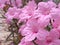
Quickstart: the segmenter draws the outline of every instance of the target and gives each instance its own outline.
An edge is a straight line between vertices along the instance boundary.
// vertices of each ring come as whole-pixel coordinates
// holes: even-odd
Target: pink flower
[[[39,39],[43,40],[43,38],[44,38],[48,35],[48,31],[47,31],[42,28],[41,27],[37,20],[38,19],[30,19],[27,23],[25,28],[22,30],[21,29],[21,34],[26,37],[24,37],[25,39],[25,41],[32,41],[33,40],[37,37]],[[42,22],[41,24],[43,24]],[[40,37],[41,37],[41,38],[40,39]]]
[[[46,37],[46,42],[47,44],[51,45],[51,42],[52,44],[57,43],[54,41],[59,40],[59,32],[56,29],[53,29],[49,32],[49,35]],[[57,42],[58,43],[58,42]],[[55,44],[56,45],[56,44]]]
[[[53,24],[53,27],[58,27],[60,24],[60,19],[59,21],[60,17],[60,12],[59,14],[60,10],[59,8],[54,8],[50,11],[51,19],[53,19],[54,20],[52,24]]]
[[[40,12],[41,13],[45,15],[48,15],[49,14],[51,9],[56,7],[56,4],[54,2],[50,1],[46,2],[40,2],[38,5],[38,9]]]
[[[41,40],[37,39],[35,42],[39,45],[57,45],[55,44],[60,45],[59,34],[59,33],[56,29],[52,29],[45,38],[45,40]]]
[[[18,19],[19,19],[19,15],[21,14],[21,9],[14,7],[13,8],[9,8],[7,13],[5,15],[8,20],[12,20],[13,18]]]
[[[26,6],[25,5],[23,9],[22,7],[22,14],[18,17],[20,17],[20,20],[27,20],[32,17],[33,14],[35,9],[36,9],[37,6],[35,2],[32,0],[33,1],[29,1]]]

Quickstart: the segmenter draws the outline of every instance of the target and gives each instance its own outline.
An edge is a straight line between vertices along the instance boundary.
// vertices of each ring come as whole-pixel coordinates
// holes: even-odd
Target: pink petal
[[[36,35],[37,34],[31,34],[26,36],[25,37],[25,41],[31,41],[35,39]]]

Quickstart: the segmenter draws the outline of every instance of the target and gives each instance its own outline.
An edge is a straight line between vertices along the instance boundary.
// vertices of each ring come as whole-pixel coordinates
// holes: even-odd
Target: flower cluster
[[[18,45],[60,45],[60,2],[58,5],[56,4],[52,1],[51,0],[46,2],[39,2],[37,5],[34,0],[32,0],[27,3],[26,4],[24,7],[20,8],[18,8],[19,6],[21,6],[18,0],[17,0],[18,2],[18,6],[17,4],[18,7],[17,6],[16,8],[16,3],[15,6],[13,2],[13,4],[14,6],[9,8],[5,14],[5,16],[7,20],[7,21],[11,23],[11,22],[13,19],[17,19],[18,20],[17,24],[21,23],[22,21],[24,24],[20,26],[19,31],[18,33],[22,35],[20,36],[24,36],[23,37]]]
[[[36,45],[60,45],[60,39],[59,38],[60,38],[60,13],[59,12],[60,12],[60,5],[57,5],[55,3],[51,1],[48,1],[48,2],[39,2],[38,5],[37,5],[34,3],[34,7],[33,4],[32,4],[33,2],[30,2],[30,5],[27,5],[26,8],[23,10],[24,12],[19,16],[20,19],[26,20],[26,22],[25,25],[24,25],[19,29],[19,31],[23,37],[24,36],[19,44],[19,45],[35,45],[36,44]],[[27,10],[27,8],[29,9]],[[28,3],[29,4],[29,3]],[[32,8],[31,8],[32,7]],[[49,29],[48,29],[49,28]]]

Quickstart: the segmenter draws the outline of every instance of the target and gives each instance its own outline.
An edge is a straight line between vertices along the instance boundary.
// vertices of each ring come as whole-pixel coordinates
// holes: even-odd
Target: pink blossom
[[[46,38],[46,42],[50,45],[52,44],[50,43],[53,43],[53,45],[55,40],[59,40],[59,33],[56,29],[52,29],[49,34]],[[56,43],[56,42],[55,41],[55,43]],[[58,43],[58,42],[57,41],[57,43]]]
[[[29,1],[26,6],[25,5],[23,9],[22,7],[22,14],[18,17],[20,17],[20,20],[27,20],[32,17],[33,14],[35,9],[36,9],[37,6],[35,2],[32,0],[33,1]]]
[[[55,44],[59,45],[60,45],[59,34],[58,30],[57,32],[56,29],[52,29],[49,33],[45,38],[45,40],[38,40],[38,38],[35,42],[39,45],[54,45],[52,44],[57,45]]]
[[[51,24],[53,24],[53,27],[58,27],[60,24],[60,19],[59,21],[60,17],[60,12],[59,14],[60,10],[59,8],[54,8],[50,11],[51,19],[53,19],[55,21]]]
[[[40,12],[41,13],[45,15],[48,15],[49,14],[51,9],[56,7],[56,4],[54,2],[50,1],[46,2],[40,2],[38,5],[38,9]]]
[[[9,8],[7,13],[5,15],[8,20],[12,20],[14,18],[19,19],[19,15],[21,14],[21,9],[18,8],[18,9],[15,7],[11,8]]]
[[[45,31],[43,28],[41,28],[40,24],[37,22],[37,19],[31,19],[27,22],[26,27],[23,30],[21,30],[21,34],[26,37],[24,37],[25,38],[25,41],[31,41],[34,40],[37,37],[38,39],[42,39],[43,40],[43,38],[45,38],[45,35],[47,35],[48,34],[48,31]],[[40,38],[41,35],[42,37]],[[42,25],[43,23],[41,23]],[[40,33],[42,33],[40,34]],[[43,35],[43,36],[42,35]]]

